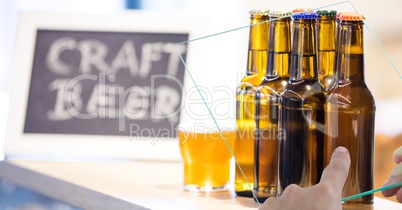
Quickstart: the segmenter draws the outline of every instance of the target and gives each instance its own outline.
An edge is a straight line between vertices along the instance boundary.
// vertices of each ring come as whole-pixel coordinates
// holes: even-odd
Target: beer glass
[[[229,148],[233,151],[234,137],[234,129],[222,128],[220,132],[217,126],[206,126],[200,123],[201,124],[193,123],[195,124],[180,125],[178,129],[178,136],[182,158],[184,165],[184,184],[185,190],[192,191],[207,191],[226,190],[229,184],[230,166],[231,154]]]

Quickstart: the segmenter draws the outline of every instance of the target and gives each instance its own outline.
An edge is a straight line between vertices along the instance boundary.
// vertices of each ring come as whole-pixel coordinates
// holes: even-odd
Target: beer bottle
[[[306,12],[313,12],[315,11],[311,8],[305,7],[306,8],[301,7],[300,8],[296,8],[292,10],[292,14]],[[293,26],[291,29],[291,34],[293,34]]]
[[[323,132],[325,93],[323,88],[318,79],[317,64],[316,31],[317,15],[315,12],[293,13],[293,41],[291,57],[290,74],[289,82],[280,96],[280,113],[279,122],[280,130],[283,134],[279,140],[279,170],[278,195],[281,195],[284,189],[291,184],[296,184],[302,187],[307,187],[318,183],[320,179],[323,168],[323,144],[324,136]]]
[[[335,35],[336,39],[335,40],[337,44],[337,35],[339,32],[340,25],[339,24],[339,19],[340,15],[345,14],[343,13],[348,13],[346,12],[338,12],[335,16],[335,20],[336,28]],[[337,56],[337,52],[336,55],[334,56]],[[334,46],[337,47],[337,45]]]
[[[374,132],[375,102],[372,94],[365,83],[364,72],[363,24],[364,17],[354,13],[345,13],[339,16],[339,29],[337,39],[338,44],[337,49],[338,53],[337,58],[338,84],[327,94],[327,101],[325,105],[326,129],[325,149],[326,163],[327,164],[334,149],[339,146],[344,146],[349,150],[351,159],[351,164],[347,180],[343,190],[342,196],[345,197],[373,189],[374,145]],[[345,202],[353,204],[369,204],[373,203],[373,194]]]
[[[337,39],[340,29],[339,19],[340,15],[345,14],[351,13],[354,14],[354,12],[340,12],[335,15],[335,23],[336,27],[335,34],[335,68],[334,66],[335,83],[332,88],[335,86],[336,86],[336,84],[338,76],[336,70],[337,72],[337,65],[338,47],[338,43]],[[328,90],[327,93],[329,92]]]
[[[318,71],[319,79],[325,90],[327,92],[332,88],[333,88],[336,82],[335,67],[335,16],[337,12],[334,10],[317,10],[318,20],[318,28],[317,26],[318,34]]]
[[[248,55],[248,59],[246,76],[242,78],[241,82],[237,89],[236,96],[236,122],[237,128],[235,140],[235,149],[234,153],[237,161],[241,168],[241,170],[236,164],[235,175],[235,191],[237,195],[242,196],[252,197],[254,161],[254,130],[255,100],[254,100],[256,89],[263,79],[265,75],[267,60],[268,32],[268,14],[269,10],[263,10],[253,9],[249,11],[251,24],[250,29]],[[243,172],[246,178],[243,177]]]
[[[255,190],[258,201],[263,202],[269,197],[276,196],[278,165],[278,138],[280,135],[278,128],[279,100],[280,93],[283,91],[289,79],[289,72],[291,45],[291,36],[290,32],[291,16],[291,11],[269,11],[269,17],[271,21],[269,24],[269,37],[268,50],[267,69],[265,78],[258,88],[256,94],[256,115],[255,119],[256,123],[255,156],[255,171],[254,176]]]
[[[340,34],[340,30],[339,17],[343,14],[352,13],[350,12],[340,12],[335,15],[335,22],[336,26],[335,35],[336,42],[335,43],[335,75],[336,77],[334,86],[331,88],[333,88],[337,85],[338,75],[336,72],[338,68],[337,69],[338,53],[338,44],[339,46],[338,37],[339,32]],[[327,154],[329,154],[332,152],[332,148],[330,147],[328,142],[324,141],[324,166],[325,166],[330,162],[331,156],[332,154],[328,156]],[[328,139],[327,136],[324,136],[325,141],[326,140]],[[327,135],[327,131],[323,133],[326,133],[323,135]],[[327,95],[329,92],[330,91],[327,91]],[[325,127],[324,130],[328,128],[326,127]],[[327,123],[329,122],[324,122]]]

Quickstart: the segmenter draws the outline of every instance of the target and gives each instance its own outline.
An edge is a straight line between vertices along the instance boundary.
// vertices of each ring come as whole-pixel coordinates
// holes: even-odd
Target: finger
[[[388,197],[390,197],[396,195],[396,194],[400,188],[401,187],[398,187],[394,188],[382,191],[383,196]],[[385,186],[399,182],[395,179],[396,178],[391,177],[383,184]]]
[[[396,150],[395,151],[393,155],[393,159],[396,164],[398,164],[402,162],[402,146],[401,146]]]
[[[396,199],[397,197],[398,202],[402,203],[402,188],[399,188],[399,189],[396,194]]]
[[[299,196],[301,195],[300,190],[302,190],[302,187],[299,186],[295,184],[291,184],[287,186],[284,190],[281,196],[282,197],[289,197],[287,196],[291,197],[295,195],[299,195]]]
[[[324,170],[321,178],[320,183],[326,183],[330,185],[335,191],[341,193],[347,178],[349,170],[350,164],[350,158],[348,150],[344,147],[339,147],[335,149],[335,150],[328,165]]]
[[[279,198],[275,197],[269,197],[263,204],[260,208],[259,210],[274,210],[281,209],[279,204],[280,200]]]
[[[261,210],[276,210],[289,209],[293,209],[296,207],[300,207],[301,204],[304,207],[308,204],[304,203],[306,202],[309,204],[307,201],[312,197],[306,193],[306,188],[302,188],[299,186],[295,184],[291,184],[285,188],[281,196],[282,197],[271,198],[267,199],[264,203],[261,208]],[[311,209],[311,208],[301,208],[304,209]]]
[[[397,183],[402,181],[402,162],[401,162],[392,170],[389,177],[385,183],[382,185],[386,186],[388,185]],[[382,191],[382,193],[385,197],[389,197],[395,195],[400,188],[401,187],[396,187],[398,188],[394,188]]]

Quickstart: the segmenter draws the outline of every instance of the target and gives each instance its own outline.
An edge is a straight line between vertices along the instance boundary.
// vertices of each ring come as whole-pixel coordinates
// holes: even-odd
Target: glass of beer
[[[192,124],[184,126],[180,124],[178,131],[178,135],[181,153],[184,164],[184,184],[185,190],[198,192],[201,191],[208,191],[227,190],[230,178],[230,161],[232,156],[228,147],[233,151],[234,137],[234,129],[222,128],[221,133],[216,126],[206,127],[203,125]]]

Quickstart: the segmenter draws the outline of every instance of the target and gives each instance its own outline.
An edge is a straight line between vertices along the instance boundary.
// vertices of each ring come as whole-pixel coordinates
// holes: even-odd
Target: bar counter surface
[[[0,177],[17,185],[49,197],[83,209],[208,209],[235,210],[257,209],[259,205],[249,198],[236,197],[233,191],[225,191],[205,193],[194,193],[184,191],[182,187],[183,171],[182,163],[174,162],[141,161],[121,162],[45,162],[14,160],[0,161]],[[375,197],[375,203],[367,209],[384,210],[402,209],[402,204]]]

